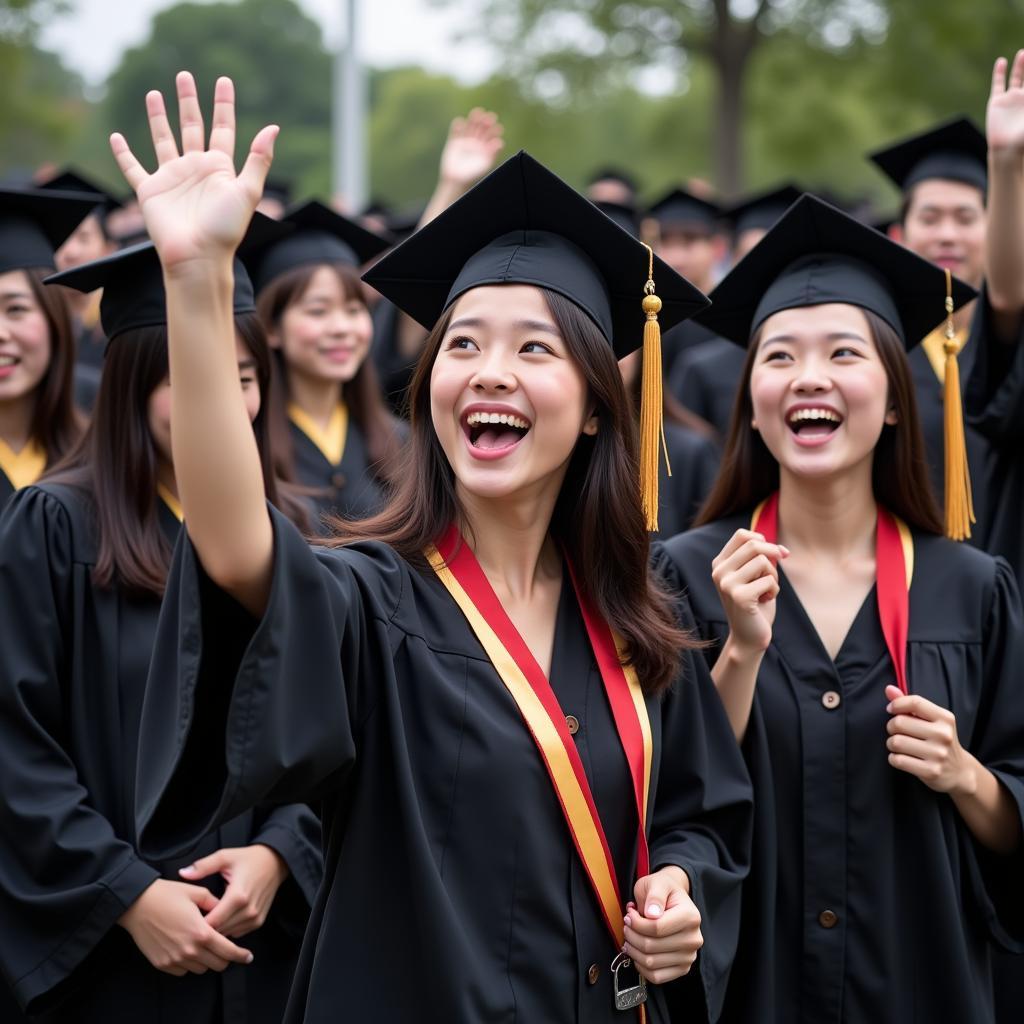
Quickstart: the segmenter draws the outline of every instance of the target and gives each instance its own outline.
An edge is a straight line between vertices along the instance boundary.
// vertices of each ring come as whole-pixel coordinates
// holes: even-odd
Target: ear
[[[277,330],[268,330],[266,335],[268,346],[272,349],[281,349],[281,343],[280,332]]]
[[[756,418],[752,418],[750,422],[751,429],[755,431],[759,431],[759,427]]]
[[[581,433],[591,436],[595,436],[599,428],[599,420],[596,412],[592,411],[583,425]]]
[[[884,424],[891,426],[896,426],[899,422],[899,418],[894,406],[887,410],[884,420]]]
[[[903,244],[903,225],[898,221],[894,221],[887,229],[887,235],[892,241],[898,244]]]

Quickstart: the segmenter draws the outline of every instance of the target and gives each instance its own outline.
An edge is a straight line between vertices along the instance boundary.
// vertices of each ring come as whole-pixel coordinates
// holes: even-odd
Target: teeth
[[[822,420],[837,423],[841,423],[841,419],[834,411],[827,409],[822,408],[818,409],[800,409],[790,414],[788,418],[789,422],[811,421]]]
[[[10,356],[0,356],[0,367],[10,366],[15,364],[17,361],[16,357]]]
[[[529,430],[529,423],[520,417],[504,413],[475,411],[470,413],[466,419],[467,425],[472,426],[491,424],[509,425],[517,429]]]

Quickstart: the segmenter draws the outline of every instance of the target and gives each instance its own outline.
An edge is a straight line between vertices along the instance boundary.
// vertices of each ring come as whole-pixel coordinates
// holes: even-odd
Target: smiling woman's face
[[[890,410],[888,379],[865,314],[859,307],[837,303],[779,311],[763,323],[750,381],[754,426],[781,467],[796,476],[822,478],[845,472],[870,460],[885,424],[895,424],[895,414]]]
[[[573,360],[540,290],[523,284],[475,287],[457,300],[431,372],[430,394],[432,423],[460,488],[479,498],[510,497],[559,489],[580,433],[597,433],[597,419],[589,414],[588,392],[583,373]]]

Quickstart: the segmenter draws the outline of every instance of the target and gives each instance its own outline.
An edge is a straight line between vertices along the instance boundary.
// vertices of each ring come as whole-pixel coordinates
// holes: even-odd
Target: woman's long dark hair
[[[75,338],[67,296],[63,289],[47,287],[41,282],[51,271],[43,269],[24,269],[30,290],[46,320],[51,347],[48,367],[36,388],[30,435],[46,452],[46,466],[54,466],[78,441],[86,424],[74,405],[74,388]]]
[[[582,370],[600,426],[595,436],[583,435],[576,444],[551,522],[550,532],[570,556],[583,591],[625,642],[627,657],[647,693],[660,693],[678,673],[680,651],[696,646],[692,638],[678,628],[672,602],[648,568],[650,538],[645,529],[640,499],[637,426],[613,352],[592,321],[566,298],[542,289],[554,320],[576,365]],[[452,315],[450,309],[428,336],[410,387],[410,441],[403,456],[395,492],[381,513],[364,521],[333,520],[337,536],[328,543],[336,545],[372,539],[390,545],[412,563],[425,566],[424,549],[437,540],[452,522],[466,523],[456,492],[455,477],[434,430],[430,409],[430,373]]]
[[[100,586],[120,585],[130,591],[163,595],[172,551],[158,523],[158,453],[147,422],[149,397],[168,375],[167,326],[135,328],[117,336],[109,343],[91,423],[78,446],[46,479],[87,489],[94,501],[99,544],[93,579]],[[273,471],[265,400],[253,423],[268,499],[305,527],[307,523],[301,505],[281,491]],[[261,396],[267,396],[271,372],[270,352],[262,326],[255,313],[236,315],[236,330],[254,360]]]
[[[396,460],[401,446],[398,422],[386,405],[375,364],[369,352],[353,378],[344,384],[342,390],[351,421],[357,424],[365,437],[371,473],[384,485],[393,483]],[[355,300],[367,306],[366,292],[355,268],[344,264],[316,264],[294,268],[269,282],[261,291],[257,300],[257,309],[267,331],[279,331],[282,316],[288,307],[302,298],[316,273],[322,266],[327,266],[337,275],[346,301]],[[295,480],[293,443],[287,416],[287,406],[289,399],[287,369],[281,348],[273,350],[276,364],[270,391],[270,424],[276,468],[282,479]]]
[[[896,411],[897,424],[884,426],[874,452],[872,473],[875,501],[913,526],[930,533],[943,534],[942,519],[932,489],[912,378],[904,344],[891,326],[871,311],[864,310],[888,382],[890,406]],[[698,526],[750,510],[779,487],[779,465],[752,424],[753,412],[750,383],[761,335],[760,329],[750,341],[718,477],[694,524]]]

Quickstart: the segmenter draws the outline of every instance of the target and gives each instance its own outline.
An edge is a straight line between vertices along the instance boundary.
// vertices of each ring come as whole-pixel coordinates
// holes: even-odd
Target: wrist
[[[959,774],[959,778],[951,791],[951,796],[973,798],[977,793],[979,784],[978,775],[980,764],[974,756],[964,751],[965,758],[963,768]]]
[[[721,656],[729,666],[736,668],[758,668],[765,654],[765,648],[756,645],[752,645],[736,638],[734,634],[730,633],[725,642]]]
[[[995,177],[1006,175],[1021,176],[1024,172],[1024,147],[1018,146],[990,146],[988,152],[988,163],[990,176]]]

